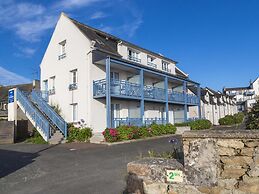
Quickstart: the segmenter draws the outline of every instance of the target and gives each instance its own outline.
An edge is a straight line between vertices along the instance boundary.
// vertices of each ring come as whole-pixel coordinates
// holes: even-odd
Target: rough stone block
[[[219,155],[224,156],[231,156],[235,155],[235,149],[226,147],[219,147],[218,151]]]
[[[229,147],[237,149],[240,149],[244,147],[244,143],[240,140],[235,140],[229,139],[231,140],[226,139],[224,140],[219,140],[217,141],[217,145],[223,147]]]
[[[248,147],[259,147],[259,141],[258,140],[255,140],[251,141],[245,142],[245,145]]]
[[[239,182],[235,179],[219,179],[218,182],[218,186],[226,189],[234,189],[236,184]]]
[[[232,178],[236,179],[244,175],[246,171],[246,169],[239,168],[241,169],[233,168],[227,168],[223,170],[221,174],[221,177],[223,178],[230,179],[234,179]]]
[[[221,163],[223,163],[230,166],[232,165],[234,166],[238,165],[239,166],[245,166],[250,165],[253,161],[254,160],[250,157],[246,156],[232,156],[230,157],[224,156],[219,159],[223,162]]]
[[[248,171],[248,175],[251,177],[259,177],[259,166],[251,165],[251,167],[249,168],[252,168]]]
[[[251,183],[247,184],[246,182],[246,184],[241,182],[239,185],[239,190],[240,190],[247,193],[253,193],[258,194],[259,192],[259,184],[257,183]]]
[[[248,175],[244,175],[242,178],[242,182],[245,184],[248,184],[255,183],[259,184],[259,177],[249,177]]]
[[[254,148],[244,148],[242,149],[240,154],[244,156],[253,156],[254,152]]]

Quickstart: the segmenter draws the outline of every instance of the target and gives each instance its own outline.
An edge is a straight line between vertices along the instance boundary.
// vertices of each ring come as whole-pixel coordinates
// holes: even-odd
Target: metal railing
[[[67,137],[67,124],[62,117],[57,114],[53,109],[41,96],[42,94],[38,91],[33,90],[31,93],[31,97],[34,103],[36,103],[41,111],[47,115],[50,120],[51,120],[54,125],[58,127],[63,134],[64,134],[65,138]]]
[[[66,57],[66,53],[64,53],[58,56],[58,60],[60,60]]]
[[[159,88],[151,86],[144,86],[144,97],[148,99],[164,100],[165,100],[165,89],[161,88]]]
[[[147,62],[147,65],[154,68],[157,68],[157,64],[151,62]]]
[[[25,110],[26,111],[26,115],[27,113],[35,123],[35,127],[37,128],[38,126],[42,131],[45,137],[43,137],[47,142],[50,136],[50,126],[48,121],[33,105],[29,100],[27,96],[21,91],[18,88],[17,91],[17,100]]]
[[[141,63],[141,59],[130,55],[128,55],[128,59],[135,62],[140,63]]]
[[[144,125],[142,123],[142,119],[140,118],[114,118],[112,121],[112,127],[115,128],[122,125],[131,126],[140,126]]]
[[[166,124],[166,119],[164,118],[144,118],[144,124],[147,126],[153,124]]]
[[[122,80],[118,80],[112,79],[110,85],[110,87],[111,95],[115,96],[140,98],[141,97],[141,93],[144,92],[144,98],[147,99],[151,100],[152,99],[160,101],[164,101],[166,100],[165,95],[165,89],[152,86],[144,86],[144,91],[141,91],[141,85],[137,83],[133,83],[128,81]],[[100,80],[93,81],[93,96],[96,97],[102,97],[106,96],[106,80],[102,79]],[[178,92],[170,90],[168,90],[168,100],[169,102],[184,103],[185,101],[185,94],[182,92]],[[190,94],[186,94],[187,96],[187,103],[191,104],[198,105],[199,101],[199,99],[196,95]]]
[[[182,102],[182,104],[185,100],[184,99],[185,94],[182,92],[183,93],[179,92],[173,91],[170,90],[168,93],[168,100],[174,102]]]

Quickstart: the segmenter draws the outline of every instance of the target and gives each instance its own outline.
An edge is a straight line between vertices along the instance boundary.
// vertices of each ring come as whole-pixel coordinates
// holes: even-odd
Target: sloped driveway
[[[146,155],[149,150],[154,150],[158,152],[169,151],[173,148],[168,141],[174,136],[163,138],[143,141],[126,144],[116,145],[111,146],[83,143],[85,144],[66,144],[54,146],[44,145],[19,144],[9,145],[0,145],[0,193],[3,194],[7,193],[24,194],[36,193],[41,194],[55,193],[78,194],[122,194],[125,187],[126,166],[128,162],[135,160]]]

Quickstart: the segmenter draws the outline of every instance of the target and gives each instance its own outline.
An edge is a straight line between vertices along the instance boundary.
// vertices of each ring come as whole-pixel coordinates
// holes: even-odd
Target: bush
[[[81,142],[85,142],[89,141],[89,140],[92,136],[92,129],[90,128],[84,127],[86,128],[81,128],[73,127],[73,126],[68,129],[68,142],[72,142],[76,141]]]
[[[189,126],[189,123],[191,122],[185,122],[181,123],[175,123],[174,125],[177,127],[182,127]]]
[[[230,125],[239,124],[243,122],[244,118],[244,113],[240,113],[242,112],[238,113],[237,113],[233,115],[227,115],[224,117],[220,119],[219,120],[219,124],[222,125]]]
[[[257,101],[254,105],[251,110],[248,114],[247,116],[247,120],[246,125],[247,129],[257,129],[258,131],[259,127],[259,100],[257,100]]]
[[[45,141],[38,131],[34,128],[33,129],[32,136],[26,140],[26,142],[36,144],[47,144],[49,143]]]
[[[107,142],[112,142],[128,140],[135,139],[144,138],[149,137],[162,135],[167,134],[174,134],[176,130],[176,128],[175,126],[171,124],[161,125],[155,124],[151,124],[153,125],[140,127],[132,126],[120,126],[116,128],[106,128],[103,132],[104,137]]]
[[[222,125],[234,125],[235,123],[235,117],[232,115],[227,115],[224,117],[219,119],[219,124]]]
[[[189,122],[189,127],[190,125],[191,130],[197,130],[210,129],[212,127],[212,123],[208,120],[204,119],[199,119],[201,120],[197,120]]]
[[[244,113],[240,112],[235,114],[234,115],[235,123],[238,124],[242,123],[244,120]]]

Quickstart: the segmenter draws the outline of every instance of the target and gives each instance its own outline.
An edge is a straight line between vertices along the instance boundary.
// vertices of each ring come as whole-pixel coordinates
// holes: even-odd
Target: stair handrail
[[[22,91],[18,89],[16,89],[17,101],[19,101],[25,110],[26,112],[32,119],[35,123],[36,125],[35,127],[39,126],[42,130],[42,131],[46,137],[46,140],[47,142],[50,136],[50,126],[48,121],[33,105]]]
[[[59,128],[65,137],[66,139],[67,135],[67,124],[63,118],[55,112],[51,106],[42,98],[41,93],[40,91],[33,90],[31,93],[31,97],[34,102],[38,105],[40,110],[47,115],[52,122]]]

